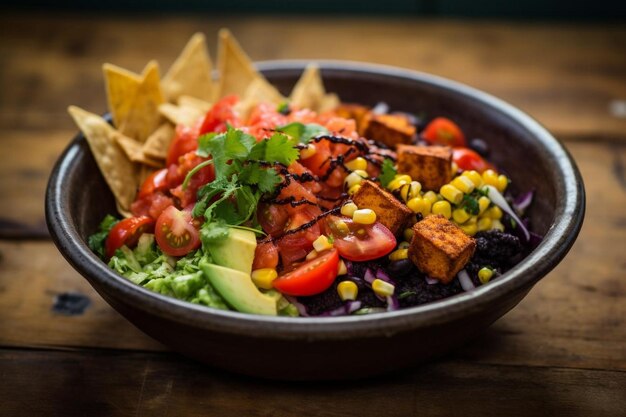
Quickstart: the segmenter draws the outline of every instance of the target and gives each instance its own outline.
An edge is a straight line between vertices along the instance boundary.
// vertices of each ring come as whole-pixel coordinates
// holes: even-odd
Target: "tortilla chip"
[[[106,91],[109,111],[111,112],[114,124],[118,129],[123,120],[126,120],[130,111],[132,106],[132,102],[131,98],[135,96],[142,80],[141,76],[127,70],[111,64],[106,63],[102,66],[105,79]]]
[[[111,190],[119,207],[127,211],[134,199],[137,187],[135,166],[125,155],[121,148],[116,144],[115,137],[118,132],[103,118],[75,106],[69,106],[68,111],[84,135],[90,147],[98,166]]]
[[[219,33],[218,58],[219,81],[218,84],[217,97],[221,98],[227,95],[235,94],[240,97],[244,96],[249,85],[256,80],[259,79],[266,84],[266,89],[275,91],[274,94],[281,95],[254,67],[251,60],[242,49],[237,41],[227,29],[221,29]]]
[[[265,80],[255,79],[248,87],[245,94],[239,102],[235,104],[235,110],[239,115],[243,121],[246,121],[254,108],[261,102],[266,102],[278,105],[286,101],[287,100],[273,88],[268,89]]]
[[[116,202],[116,206],[117,210],[124,218],[128,218],[133,217],[133,215],[130,211],[125,209],[120,206],[118,202]]]
[[[147,65],[143,72],[143,77],[140,85],[132,101],[132,105],[127,118],[122,121],[119,127],[120,132],[143,143],[147,138],[161,123],[161,116],[158,110],[158,106],[164,102],[160,84],[160,79],[158,63],[155,61],[150,61]]]
[[[204,34],[197,33],[192,36],[179,56],[169,69],[162,82],[163,91],[166,99],[171,102],[175,101],[182,95],[190,95],[203,100],[212,101],[214,98],[215,89],[212,77],[213,66],[208,53]]]
[[[208,112],[211,109],[212,105],[211,103],[191,96],[183,95],[178,98],[178,104],[183,107],[191,107],[195,108],[204,113]]]
[[[326,93],[323,84],[320,73],[319,68],[316,64],[309,64],[306,68],[294,87],[291,93],[290,100],[293,105],[298,108],[308,108],[317,111],[320,104]]]
[[[122,149],[126,155],[131,161],[159,168],[163,166],[163,162],[149,157],[143,153],[143,148],[141,143],[116,131],[115,140]]]
[[[337,108],[341,103],[340,99],[338,95],[334,93],[327,93],[322,99],[317,110],[321,113],[333,110]]]
[[[203,117],[204,113],[193,107],[184,106],[177,106],[170,103],[165,103],[159,106],[159,113],[175,125],[182,125],[190,127],[196,124],[201,117]]]
[[[151,134],[143,145],[142,151],[145,156],[155,159],[166,159],[169,147],[174,137],[175,133],[173,126],[169,123],[164,123]]]

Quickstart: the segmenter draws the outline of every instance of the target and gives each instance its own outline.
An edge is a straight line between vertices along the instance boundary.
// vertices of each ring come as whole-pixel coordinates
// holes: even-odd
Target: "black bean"
[[[408,259],[401,259],[403,260],[394,261],[390,262],[386,269],[389,273],[392,279],[395,276],[404,276],[412,272],[414,266],[412,262]]]
[[[490,150],[488,144],[483,140],[479,138],[475,138],[470,140],[469,147],[475,151],[483,157],[488,157]]]

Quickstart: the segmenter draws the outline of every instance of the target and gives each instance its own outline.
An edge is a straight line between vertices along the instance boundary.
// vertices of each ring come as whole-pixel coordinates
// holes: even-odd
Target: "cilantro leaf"
[[[294,147],[295,141],[284,134],[280,133],[275,133],[269,138],[256,143],[252,148],[249,155],[249,159],[266,161],[269,162],[277,162],[288,166],[299,157],[299,153],[298,149]]]
[[[397,171],[393,162],[391,159],[385,158],[382,165],[381,173],[378,178],[380,180],[382,187],[386,187],[390,181],[391,182],[397,173]]]
[[[321,134],[328,134],[329,132],[325,127],[315,123],[303,124],[299,122],[293,122],[286,125],[278,127],[276,130],[290,136],[300,143],[307,144],[312,138]]]
[[[251,149],[256,142],[256,139],[252,136],[243,132],[243,131],[234,129],[229,126],[224,142],[224,151],[228,158],[238,160],[245,159],[248,155]]]
[[[281,178],[276,171],[268,169],[261,171],[257,185],[261,193],[269,193],[273,192],[276,186],[282,181]]]
[[[461,205],[467,212],[473,215],[478,215],[480,210],[479,209],[479,205],[477,199],[469,195],[464,195]]]
[[[200,235],[203,246],[207,246],[211,244],[211,243],[215,243],[227,238],[229,233],[229,229],[224,220],[220,219],[217,219],[211,222],[207,222],[203,224],[200,231]]]

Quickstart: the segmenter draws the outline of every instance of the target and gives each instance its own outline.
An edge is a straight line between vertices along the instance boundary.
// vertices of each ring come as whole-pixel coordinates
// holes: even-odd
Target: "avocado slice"
[[[214,263],[224,267],[240,271],[250,276],[257,243],[255,233],[251,231],[233,228],[229,228],[229,236],[221,241],[208,244],[207,248],[210,253]]]
[[[250,275],[237,270],[224,267],[206,262],[201,262],[199,266],[211,284],[224,299],[236,310],[240,312],[265,315],[277,315],[277,303],[276,298],[264,294],[259,291],[252,281]]]

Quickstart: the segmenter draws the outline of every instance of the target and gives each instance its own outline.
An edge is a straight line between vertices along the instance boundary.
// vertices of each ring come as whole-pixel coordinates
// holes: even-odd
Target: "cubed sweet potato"
[[[414,233],[408,251],[409,257],[421,272],[446,284],[450,282],[467,263],[473,254],[476,246],[475,240],[466,234],[456,225],[439,214],[427,217],[413,226]]]
[[[410,175],[412,179],[419,181],[423,189],[437,191],[444,185],[451,181],[452,177],[451,167],[452,157],[452,148],[445,146],[423,146],[399,145],[397,148],[397,159],[398,173]]]
[[[377,221],[386,226],[395,236],[402,232],[408,220],[414,213],[405,205],[399,201],[391,194],[383,189],[375,183],[368,180],[362,182],[360,189],[352,196],[353,202],[361,209],[368,208],[372,210],[377,214]]]
[[[382,143],[389,147],[394,148],[400,144],[408,144],[412,143],[415,136],[416,130],[415,126],[411,124],[407,116],[399,114],[383,114],[381,115],[371,114],[363,119],[363,123],[367,122],[367,125],[363,132],[363,136],[369,139],[373,139]]]

